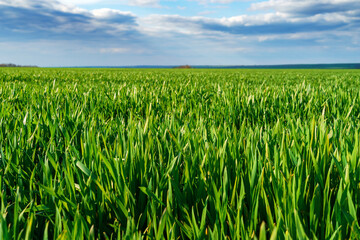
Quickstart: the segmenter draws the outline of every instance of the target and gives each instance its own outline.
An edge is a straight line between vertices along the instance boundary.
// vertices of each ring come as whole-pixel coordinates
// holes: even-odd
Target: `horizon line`
[[[220,65],[210,64],[200,64],[192,65],[188,64],[180,65],[149,65],[145,64],[133,65],[125,65],[99,66],[93,65],[85,66],[87,65],[81,66],[53,66],[55,67],[49,66],[43,68],[179,68],[183,67],[188,66],[193,69],[203,69],[207,68],[224,69],[233,69],[240,68],[238,69],[255,68],[260,68],[264,69],[269,68],[301,68],[301,67],[317,69],[319,66],[324,68],[345,69],[360,69],[360,62],[358,63],[310,63],[288,64],[259,64],[247,65],[243,64],[239,65],[233,64],[235,65],[224,65],[218,64]]]

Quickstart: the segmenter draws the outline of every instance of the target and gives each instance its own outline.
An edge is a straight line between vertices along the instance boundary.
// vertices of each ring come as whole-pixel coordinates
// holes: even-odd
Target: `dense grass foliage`
[[[360,113],[360,71],[242,70],[143,70],[49,69],[0,69],[0,76],[0,239],[211,239],[359,239],[360,193],[360,145],[359,141]]]

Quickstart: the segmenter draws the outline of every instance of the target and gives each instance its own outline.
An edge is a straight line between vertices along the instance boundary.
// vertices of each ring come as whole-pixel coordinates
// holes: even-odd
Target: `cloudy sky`
[[[201,65],[242,65],[265,64],[322,63],[341,63],[360,62],[360,0],[0,0],[0,63],[32,64],[42,66],[113,66],[136,65],[178,65],[182,64]]]

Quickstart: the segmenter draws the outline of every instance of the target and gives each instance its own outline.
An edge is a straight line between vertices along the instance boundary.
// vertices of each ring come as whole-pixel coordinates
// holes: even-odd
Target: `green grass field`
[[[352,70],[150,70],[88,69],[0,69],[0,208],[0,239],[241,239],[359,239],[360,195],[360,71]]]

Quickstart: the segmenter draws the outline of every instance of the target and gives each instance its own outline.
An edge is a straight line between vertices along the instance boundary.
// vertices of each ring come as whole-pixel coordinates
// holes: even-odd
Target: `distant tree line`
[[[188,69],[193,68],[189,65],[184,65],[175,67],[173,68],[177,69]]]
[[[11,64],[0,64],[0,67],[38,67],[36,66],[32,66],[28,65],[22,66],[24,65],[18,65],[10,63]]]

